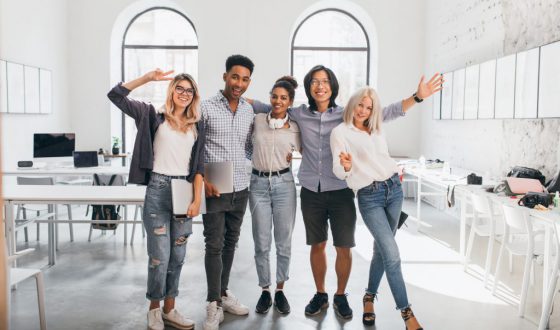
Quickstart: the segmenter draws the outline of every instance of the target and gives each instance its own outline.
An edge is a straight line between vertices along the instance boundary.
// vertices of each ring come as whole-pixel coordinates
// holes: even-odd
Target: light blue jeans
[[[276,271],[276,283],[284,282],[289,279],[289,268],[291,253],[291,244],[296,212],[296,190],[293,176],[291,171],[278,176],[264,177],[251,174],[249,199],[252,218],[252,229],[255,247],[255,261],[260,287],[266,287],[271,285],[269,256],[272,242],[272,230],[274,230],[274,238],[276,249],[277,264]]]
[[[152,173],[146,192],[143,214],[143,220],[147,235],[147,250],[149,255],[147,289],[146,298],[150,300],[162,300],[166,298],[173,298],[177,296],[180,276],[186,253],[186,246],[188,238],[192,232],[192,218],[175,218],[172,213],[171,190],[171,177],[155,173]]]
[[[358,203],[360,212],[365,223],[374,238],[373,257],[370,264],[369,280],[366,292],[376,295],[384,273],[386,273],[389,285],[396,304],[396,308],[401,310],[410,306],[408,301],[406,289],[402,274],[400,256],[398,247],[394,237],[396,231],[399,218],[402,209],[403,197],[402,186],[396,173],[389,179],[385,181],[374,182],[358,191]]]

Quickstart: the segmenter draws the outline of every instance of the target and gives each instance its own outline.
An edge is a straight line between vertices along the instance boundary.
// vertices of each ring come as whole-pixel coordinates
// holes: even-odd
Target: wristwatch
[[[416,93],[415,94],[414,92],[413,97],[416,103],[420,103],[424,100],[423,99],[418,97]]]

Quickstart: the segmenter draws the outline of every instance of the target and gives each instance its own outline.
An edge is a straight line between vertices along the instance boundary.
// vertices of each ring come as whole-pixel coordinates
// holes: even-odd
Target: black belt
[[[253,168],[252,170],[252,174],[253,174],[264,177],[271,176],[278,176],[282,174],[286,173],[290,171],[290,169],[289,167],[278,171],[269,172],[265,172],[259,171]]]

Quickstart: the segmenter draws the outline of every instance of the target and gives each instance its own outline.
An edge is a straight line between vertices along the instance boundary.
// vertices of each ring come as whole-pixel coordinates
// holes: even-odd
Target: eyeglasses
[[[312,79],[311,82],[311,86],[316,87],[321,85],[326,86],[330,86],[330,80],[328,79],[319,80],[317,79]]]
[[[185,93],[190,96],[193,96],[195,92],[196,91],[192,88],[188,88],[186,89],[180,86],[176,86],[175,88],[175,92],[178,94],[185,94]]]

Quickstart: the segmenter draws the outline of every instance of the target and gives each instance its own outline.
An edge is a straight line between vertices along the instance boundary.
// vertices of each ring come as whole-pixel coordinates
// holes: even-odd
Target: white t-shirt
[[[358,190],[370,184],[374,181],[384,181],[390,178],[398,169],[396,162],[390,157],[387,144],[384,135],[375,133],[371,134],[358,129],[352,124],[347,124],[343,122],[333,129],[330,140],[333,159],[333,172],[340,180],[346,180],[347,184],[351,189]],[[344,168],[340,163],[339,154],[342,152],[350,153],[352,160],[352,167],[349,172],[345,172]]]
[[[189,165],[192,148],[195,142],[194,132],[190,129],[185,133],[172,129],[166,120],[157,129],[153,144],[154,156],[153,172],[173,176],[187,176],[189,173]]]

